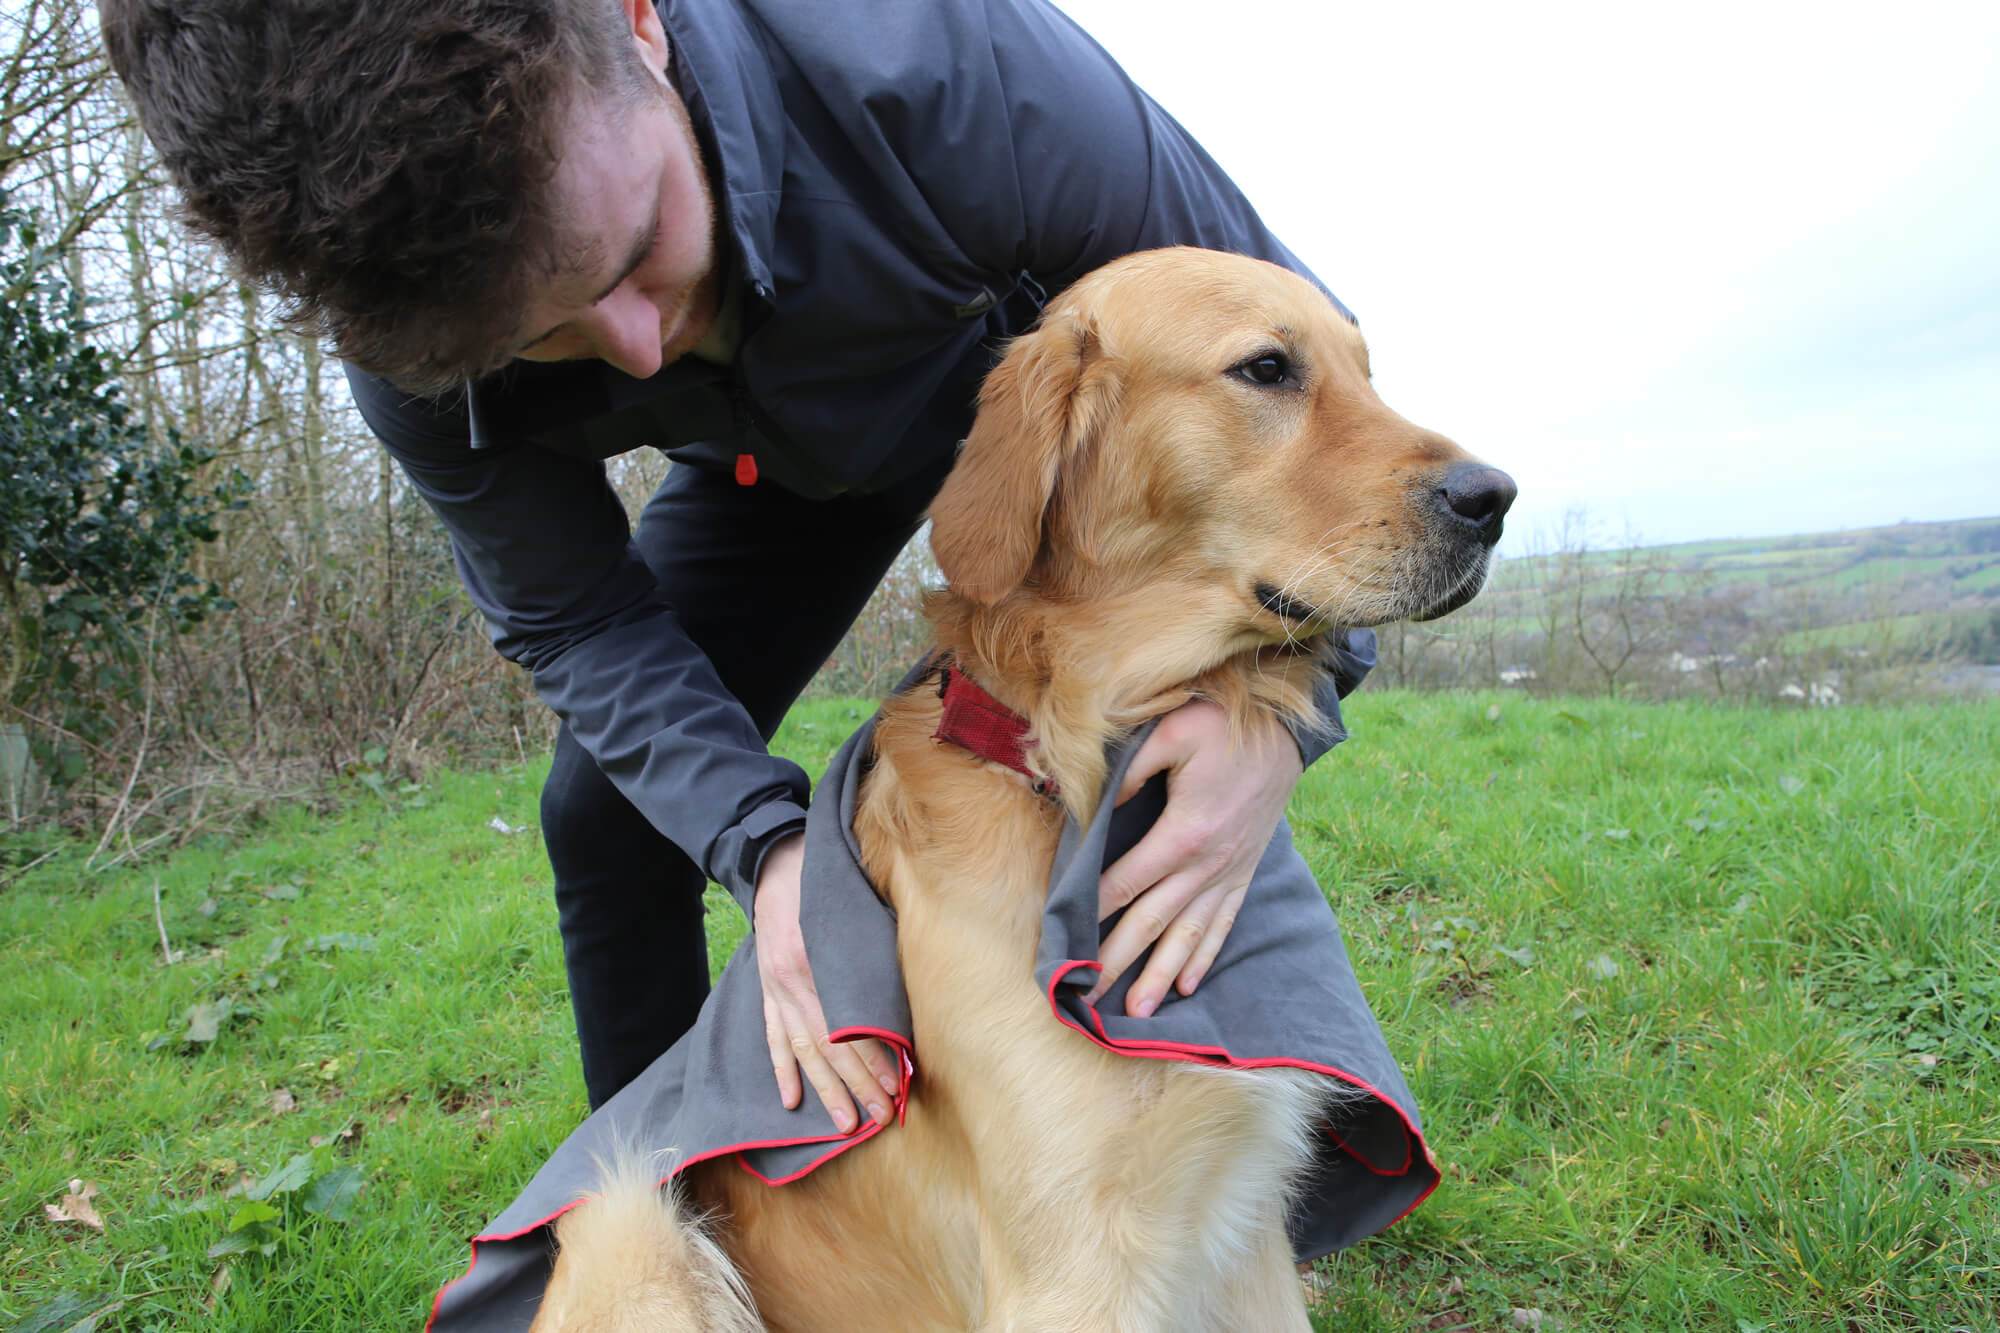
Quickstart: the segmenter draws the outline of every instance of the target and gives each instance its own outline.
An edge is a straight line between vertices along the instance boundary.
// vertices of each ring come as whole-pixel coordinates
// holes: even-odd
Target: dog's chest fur
[[[919,1072],[904,1135],[932,1181],[954,1181],[952,1204],[974,1215],[979,1251],[978,1304],[956,1326],[1166,1329],[1223,1327],[1231,1279],[1283,1219],[1269,1215],[1303,1165],[1320,1101],[1319,1080],[1285,1071],[1236,1072],[1115,1056],[1055,1022],[1035,980],[1034,963],[1050,865],[1062,830],[1062,811],[1018,776],[932,741],[937,701],[919,691],[892,702],[877,727],[877,757],[855,823],[867,870],[897,910],[900,953],[912,1009]]]

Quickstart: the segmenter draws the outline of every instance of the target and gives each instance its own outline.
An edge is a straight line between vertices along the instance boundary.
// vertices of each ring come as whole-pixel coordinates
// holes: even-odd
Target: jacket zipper
[[[742,351],[775,306],[771,289],[761,283],[753,283],[750,290],[762,308],[763,316],[754,323],[745,319],[737,358],[730,368],[729,382],[732,413],[739,440],[747,437],[746,422],[759,435],[769,451],[786,469],[812,483],[823,496],[831,497],[844,493],[845,489],[812,462],[756,403],[749,392],[742,371]],[[746,471],[754,481],[763,471],[751,452],[752,462],[746,467],[739,462],[739,482]]]

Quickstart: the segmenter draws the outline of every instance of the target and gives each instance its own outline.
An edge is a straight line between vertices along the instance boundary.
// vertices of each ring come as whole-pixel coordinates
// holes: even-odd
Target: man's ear
[[[1026,579],[1041,548],[1048,511],[1062,476],[1071,469],[1117,407],[1118,382],[1093,330],[1066,312],[1016,340],[981,387],[978,415],[959,457],[930,510],[932,548],[940,568],[955,591],[985,605],[996,603]]]
[[[630,25],[632,40],[639,58],[648,71],[664,80],[668,63],[669,43],[652,0],[618,0]]]

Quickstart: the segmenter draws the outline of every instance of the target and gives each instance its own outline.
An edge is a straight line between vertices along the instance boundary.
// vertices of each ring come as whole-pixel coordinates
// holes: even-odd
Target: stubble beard
[[[674,329],[662,328],[663,365],[675,361],[700,343],[708,334],[720,312],[723,280],[722,236],[707,163],[687,109],[677,91],[662,86],[661,93],[694,167],[707,245],[707,260],[703,273],[681,294],[674,307],[681,315]]]

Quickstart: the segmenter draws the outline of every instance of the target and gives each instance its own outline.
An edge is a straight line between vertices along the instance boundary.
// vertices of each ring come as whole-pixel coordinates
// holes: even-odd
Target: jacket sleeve
[[[999,105],[960,109],[942,122],[977,129],[983,151],[959,157],[986,170],[1003,161],[1013,169],[996,187],[967,181],[957,193],[932,188],[946,224],[974,261],[996,273],[1028,273],[1051,295],[1084,274],[1126,253],[1176,244],[1248,254],[1282,265],[1327,289],[1267,227],[1230,179],[1186,131],[1144,93],[1090,37],[1045,0],[985,0],[993,77],[966,82]],[[1346,736],[1339,704],[1376,663],[1374,631],[1356,628],[1331,638],[1325,650],[1328,668],[1316,697],[1327,726],[1293,732],[1307,767]],[[1353,314],[1328,290],[1328,297],[1348,319]]]
[[[1347,738],[1340,700],[1356,689],[1377,662],[1377,640],[1372,628],[1338,630],[1324,638],[1321,649],[1323,672],[1315,694],[1315,701],[1324,723],[1320,728],[1293,728],[1293,736],[1300,749],[1303,764],[1308,768],[1334,746]]]
[[[603,464],[523,445],[474,450],[451,432],[452,414],[427,411],[384,383],[349,369],[349,378],[360,412],[449,533],[457,569],[502,655],[530,670],[537,690],[622,793],[669,839],[750,910],[761,859],[779,837],[803,827],[808,781],[802,769],[769,753],[752,720],[687,634],[633,545],[625,510],[605,477]]]

